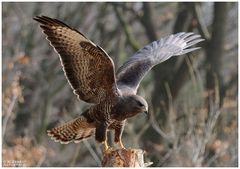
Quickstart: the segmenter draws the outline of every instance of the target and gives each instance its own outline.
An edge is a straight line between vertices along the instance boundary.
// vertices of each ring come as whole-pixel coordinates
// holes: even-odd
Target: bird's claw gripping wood
[[[113,149],[108,145],[107,141],[105,141],[103,142],[104,148],[104,153],[107,153],[113,151]],[[121,139],[119,142],[116,143],[120,146],[121,150],[122,149],[126,150],[125,146],[123,144]]]
[[[104,153],[110,152],[112,149],[113,148],[109,147],[107,141],[105,141],[103,142],[104,148]]]

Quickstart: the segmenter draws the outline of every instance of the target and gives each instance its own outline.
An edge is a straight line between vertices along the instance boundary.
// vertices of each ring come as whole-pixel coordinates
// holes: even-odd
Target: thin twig
[[[76,146],[74,153],[70,166],[73,167],[74,167],[78,156],[80,151],[80,146],[81,148],[80,144],[77,144],[77,148]]]
[[[190,59],[189,57],[185,57],[185,58],[189,71],[193,84],[194,87],[197,92],[197,79],[194,73],[194,69]]]
[[[137,40],[136,41],[132,35],[130,27],[124,19],[124,18],[122,14],[119,10],[115,3],[112,3],[112,4],[114,8],[114,10],[118,19],[124,30],[126,36],[130,45],[131,45],[134,50],[139,50],[142,46],[143,45],[139,44]]]
[[[195,17],[197,20],[199,26],[198,27],[199,30],[201,35],[202,35],[204,39],[209,40],[210,40],[211,37],[206,25],[204,22],[203,16],[200,4],[195,2],[194,4],[193,2],[193,13]]]
[[[166,81],[164,84],[166,90],[168,101],[168,105],[169,117],[168,115],[169,124],[171,131],[170,130],[171,135],[171,139],[176,141],[175,136],[175,129],[174,125],[175,123],[174,124],[175,119],[174,118],[175,114],[174,116],[173,105],[173,98],[172,96],[170,87],[168,83]]]
[[[47,152],[45,148],[44,151],[44,153],[40,160],[38,162],[36,167],[41,167],[41,166],[43,163],[45,161]]]
[[[171,149],[164,155],[163,159],[162,157],[160,162],[159,162],[157,166],[163,166],[163,165],[171,156],[173,152],[173,150]]]
[[[101,161],[91,146],[87,140],[83,140],[84,145],[86,146],[92,156],[96,162],[97,166],[101,166]]]
[[[170,137],[162,131],[162,130],[157,123],[155,119],[156,119],[154,115],[155,114],[151,112],[153,111],[148,112],[151,114],[150,117],[151,124],[154,130],[165,139],[170,141]]]
[[[11,117],[14,106],[18,97],[17,95],[14,95],[12,99],[11,103],[8,108],[7,111],[6,119],[5,117],[3,121],[2,134],[3,139],[6,131],[6,127],[9,119]]]
[[[150,123],[145,123],[145,124],[142,128],[140,132],[136,134],[135,139],[136,140],[141,140],[139,138],[142,136],[149,127],[150,125]]]
[[[212,97],[216,97],[214,98],[210,97],[209,100],[209,117],[204,127],[204,133],[202,137],[203,138],[197,138],[195,141],[197,145],[194,150],[195,150],[193,154],[193,162],[198,165],[202,164],[203,158],[204,160],[204,155],[206,148],[206,146],[210,139],[212,135],[214,127],[215,127],[216,123],[221,112],[222,112],[219,104],[220,103],[219,86],[219,82],[217,79],[217,77],[215,73],[214,80],[216,85],[215,86],[215,95]],[[196,138],[197,136],[193,137]]]

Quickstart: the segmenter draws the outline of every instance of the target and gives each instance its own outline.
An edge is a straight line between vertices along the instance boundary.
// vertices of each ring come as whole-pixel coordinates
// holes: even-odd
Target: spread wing
[[[112,60],[105,51],[98,46],[93,43],[89,40],[82,34],[76,30],[71,28],[67,25],[58,20],[54,19],[44,16],[38,16],[33,19],[40,22],[40,26],[43,30],[43,33],[47,34],[47,39],[54,48],[59,55],[63,69],[68,80],[75,94],[81,99],[87,102],[92,103],[98,103],[102,100],[107,96],[113,97],[119,95],[118,90],[115,82],[115,78],[114,65]]]
[[[189,33],[181,32],[161,39],[153,42],[147,45],[136,53],[125,63],[121,66],[117,72],[117,82],[119,89],[123,89],[127,88],[136,93],[139,85],[145,74],[154,66],[160,63],[165,61],[173,56],[182,55],[193,51],[199,49],[199,47],[191,48],[194,45],[204,40],[200,35],[194,35],[194,33]]]

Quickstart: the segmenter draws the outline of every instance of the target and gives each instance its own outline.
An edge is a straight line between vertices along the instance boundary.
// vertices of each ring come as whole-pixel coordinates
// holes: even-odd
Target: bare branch
[[[125,34],[129,43],[132,47],[134,50],[138,50],[143,46],[137,42],[139,41],[136,41],[133,37],[132,32],[131,34],[131,29],[130,27],[124,19],[123,15],[120,11],[115,3],[112,3],[112,4],[114,8],[115,13],[119,21],[123,27]]]
[[[200,4],[195,2],[194,4],[193,2],[193,13],[195,17],[197,20],[198,24],[198,28],[200,32],[200,33],[204,39],[209,40],[210,40],[210,34],[205,23],[204,24],[203,16]]]

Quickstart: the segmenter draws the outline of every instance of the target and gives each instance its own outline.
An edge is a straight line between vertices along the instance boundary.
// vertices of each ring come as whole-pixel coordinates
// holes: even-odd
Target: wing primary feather
[[[68,25],[57,19],[54,19],[43,15],[41,16],[35,16],[33,19],[45,25],[50,25],[55,26],[59,25],[58,26],[66,27],[80,34],[85,38],[88,39],[86,36],[77,30],[73,28]]]
[[[183,40],[186,42],[193,41],[191,40],[197,39],[201,37],[200,35],[195,35],[191,36]]]
[[[187,44],[184,48],[185,49],[198,43],[202,41],[204,41],[204,39],[197,39]]]
[[[188,33],[184,33],[184,34],[179,37],[183,39],[184,39],[194,34],[195,33],[192,32]]]
[[[194,48],[186,49],[181,53],[180,53],[177,55],[176,56],[182,55],[199,49],[202,47],[196,47]]]

